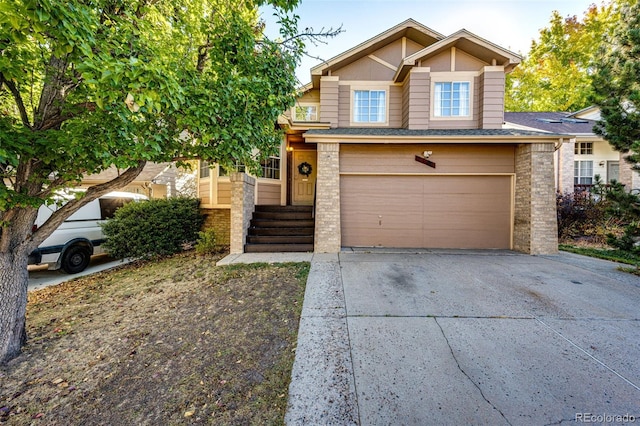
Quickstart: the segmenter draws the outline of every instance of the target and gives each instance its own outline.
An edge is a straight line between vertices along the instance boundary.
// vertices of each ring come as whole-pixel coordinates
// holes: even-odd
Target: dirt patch
[[[193,254],[184,254],[162,261],[131,265],[30,293],[27,318],[29,341],[22,355],[0,369],[0,423],[13,425],[36,424],[56,425],[173,424],[282,424],[287,400],[287,393],[309,263],[273,265],[214,266],[219,257],[199,257]]]

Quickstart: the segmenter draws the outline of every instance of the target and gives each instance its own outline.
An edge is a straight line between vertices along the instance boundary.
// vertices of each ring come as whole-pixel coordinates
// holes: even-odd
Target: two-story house
[[[235,174],[229,177],[217,167],[201,170],[199,188],[204,207],[208,208],[215,224],[229,223],[231,252],[242,252],[260,241],[251,235],[256,228],[268,228],[270,205],[288,206],[290,219],[300,218],[301,226],[312,225],[312,239],[299,240],[301,249],[336,253],[344,247],[511,249],[534,254],[557,252],[557,235],[554,182],[554,153],[569,136],[519,129],[503,129],[505,77],[520,61],[519,56],[463,29],[446,37],[410,19],[311,69],[311,83],[304,87],[296,106],[279,122],[286,132],[279,156],[264,164],[264,176],[256,178]],[[302,219],[294,206],[311,206],[310,218]]]

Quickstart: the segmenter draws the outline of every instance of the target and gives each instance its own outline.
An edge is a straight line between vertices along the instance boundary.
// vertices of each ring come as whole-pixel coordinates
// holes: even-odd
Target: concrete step
[[[244,251],[248,253],[253,252],[309,252],[313,252],[314,248],[314,244],[245,244],[245,249]]]

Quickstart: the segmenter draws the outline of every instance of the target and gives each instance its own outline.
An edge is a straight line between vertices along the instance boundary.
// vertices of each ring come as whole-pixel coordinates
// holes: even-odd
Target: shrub
[[[198,240],[195,246],[196,253],[201,254],[207,254],[216,253],[220,251],[220,247],[216,243],[216,236],[213,230],[207,229],[209,230],[202,231],[198,233]]]
[[[586,236],[598,238],[604,238],[604,233],[601,228],[605,225],[606,216],[604,205],[598,197],[594,197],[591,193],[585,192],[558,194],[556,198],[557,203],[558,235],[561,240],[572,239]]]
[[[191,198],[171,198],[169,199],[156,199],[143,202],[130,203],[117,210],[114,217],[103,225],[103,230],[106,237],[105,248],[110,255],[119,258],[129,257],[148,258],[173,254],[182,251],[184,245],[195,241],[204,219],[199,210],[199,200]]]

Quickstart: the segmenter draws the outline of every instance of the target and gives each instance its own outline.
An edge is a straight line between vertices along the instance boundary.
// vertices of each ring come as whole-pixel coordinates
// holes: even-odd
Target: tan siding
[[[398,128],[402,126],[402,87],[393,85],[389,87],[389,127],[394,128]]]
[[[481,80],[483,80],[482,111],[482,119],[481,117],[482,128],[489,129],[498,129],[502,127],[504,111],[505,76],[503,71],[488,71],[483,74]]]
[[[231,205],[231,183],[227,181],[218,181],[218,204],[227,205]]]
[[[260,180],[258,183],[258,196],[257,205],[281,205],[281,186],[280,182],[266,182]]]
[[[334,78],[331,77],[327,78],[321,78],[320,99],[321,104],[320,109],[320,121],[331,123],[331,127],[334,128],[338,126],[338,117],[339,91],[338,80]]]
[[[491,145],[487,144],[477,145],[433,144],[401,144],[397,145],[377,144],[360,145],[356,144],[341,144],[340,161],[341,173],[476,173],[514,173],[515,146],[505,145]],[[433,151],[430,160],[436,163],[435,169],[415,161],[415,155],[420,155],[425,151]]]
[[[400,39],[374,52],[373,55],[395,66],[399,65],[399,64],[402,59],[402,41]]]
[[[455,59],[455,71],[480,71],[484,66],[489,65],[482,61],[472,56],[461,50],[457,49]]]
[[[432,72],[446,72],[451,71],[451,54],[450,49],[440,54],[422,61],[422,67],[430,67]]]
[[[332,75],[339,76],[341,80],[389,81],[393,79],[395,71],[365,56],[364,58],[337,70],[332,71]]]
[[[427,46],[424,46],[409,39],[406,39],[406,56],[412,55],[413,54],[425,48]]]
[[[411,82],[410,76],[405,79],[404,85],[402,87],[402,128],[408,128],[409,122],[409,105]]]
[[[349,246],[422,247],[433,248],[486,248],[507,249],[511,248],[511,196],[511,176],[342,176],[340,189],[341,195],[341,221],[342,245]]]
[[[209,187],[210,189],[210,184],[208,179],[208,177],[206,181],[200,181],[198,185],[198,195],[200,199],[202,204],[206,205],[211,204],[210,194]]]
[[[350,127],[351,102],[351,85],[340,85],[339,90],[338,127]]]
[[[297,100],[297,102],[304,103],[302,102],[316,103],[320,102],[320,90],[316,89],[305,92],[302,96],[300,96]]]
[[[429,128],[430,100],[430,89],[431,81],[429,73],[421,72],[411,72],[407,78],[410,82],[409,97],[407,105],[407,116],[408,114],[407,127],[410,129],[425,129]]]

